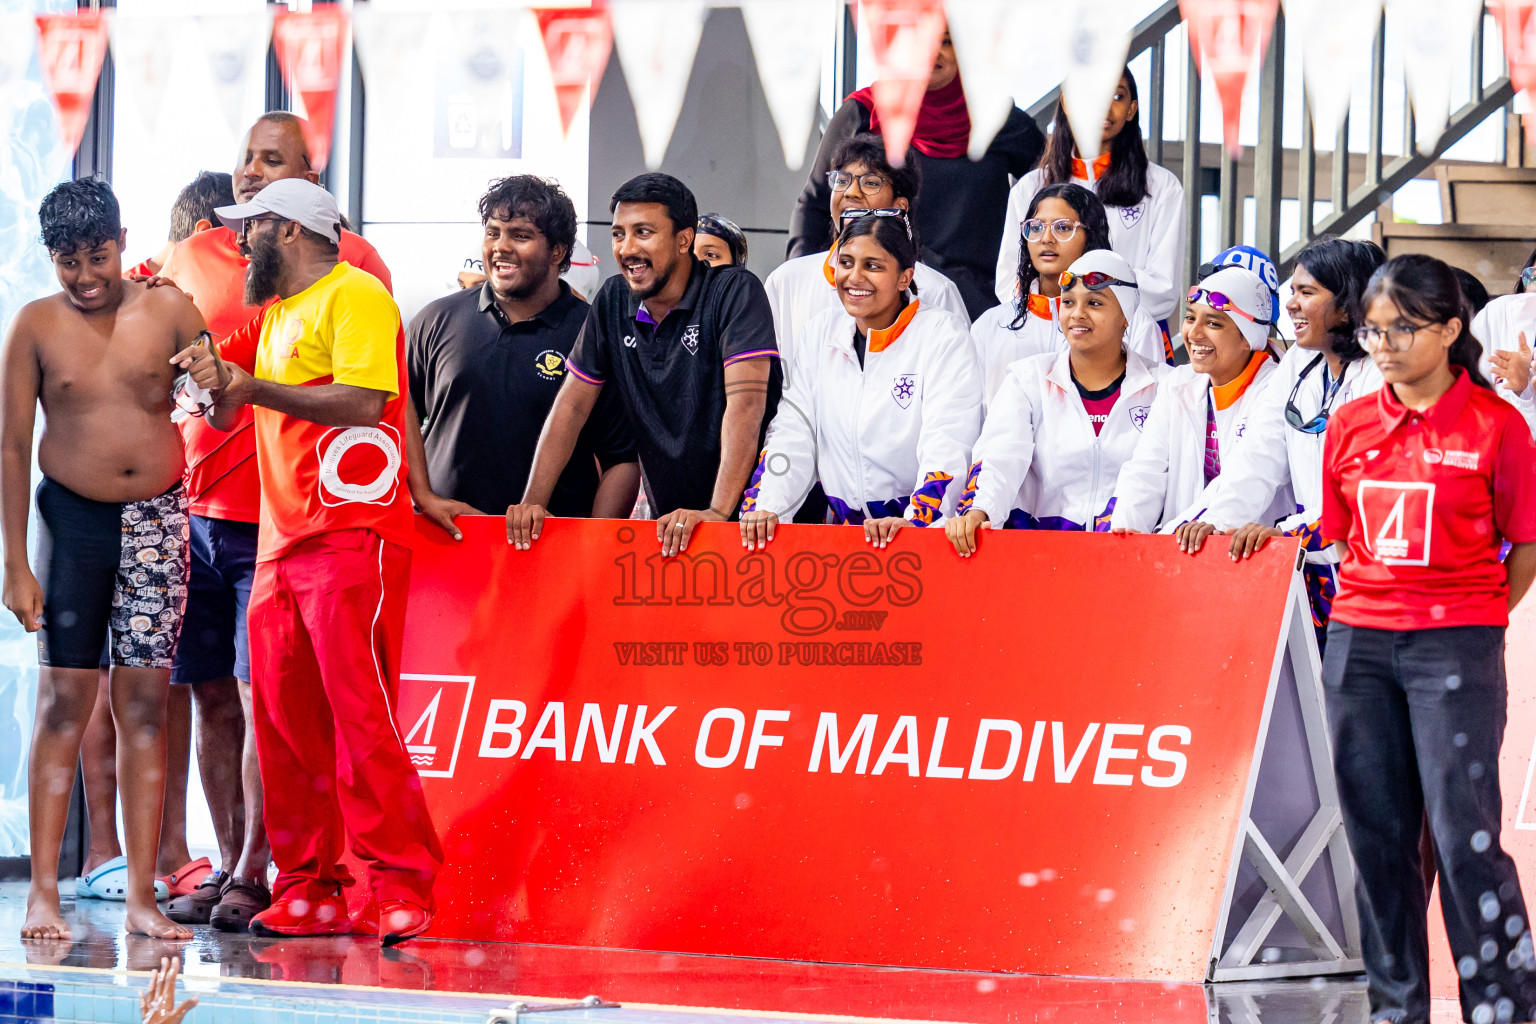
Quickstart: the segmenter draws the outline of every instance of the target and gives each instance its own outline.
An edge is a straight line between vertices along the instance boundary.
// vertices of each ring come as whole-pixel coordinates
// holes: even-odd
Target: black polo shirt
[[[603,393],[618,392],[632,423],[652,512],[659,516],[680,508],[708,509],[720,463],[722,418],[725,410],[724,367],[751,358],[772,357],[768,402],[758,439],[759,445],[778,404],[781,379],[771,311],[761,282],[743,267],[712,267],[694,258],[687,287],[677,306],[657,325],[634,297],[622,275],[609,278],[600,288],[570,357],[570,370],[587,382],[606,385]]]
[[[499,514],[522,499],[540,431],[566,374],[567,358],[590,308],[561,281],[559,297],[533,318],[512,324],[496,302],[488,284],[449,295],[425,306],[408,327],[407,354],[410,396],[423,422],[423,437],[431,483],[438,494],[465,502],[486,514]],[[632,434],[617,395],[601,397],[547,506],[552,516],[590,517],[600,469],[636,460]]]

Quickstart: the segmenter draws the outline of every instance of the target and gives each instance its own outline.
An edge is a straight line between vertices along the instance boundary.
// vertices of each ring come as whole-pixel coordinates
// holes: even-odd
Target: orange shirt
[[[233,431],[227,434],[213,429],[200,417],[188,417],[180,422],[187,465],[183,479],[192,513],[212,518],[256,523],[260,514],[260,497],[251,409],[245,409]],[[262,310],[242,304],[247,261],[240,253],[234,231],[222,227],[196,233],[176,245],[159,273],[172,281],[192,300],[216,338],[226,338],[254,319]],[[339,259],[367,271],[391,289],[390,274],[375,249],[363,237],[343,230],[339,246]]]
[[[220,345],[221,355],[262,379],[300,387],[340,383],[389,393],[380,421],[369,426],[328,427],[264,407],[255,407],[255,447],[260,477],[261,513],[257,561],[279,559],[299,541],[321,533],[356,528],[372,530],[391,542],[410,547],[414,535],[404,442],[406,379],[403,331],[399,313],[387,289],[373,276],[341,262],[322,279],[295,296],[275,302],[264,311],[259,333],[245,328]]]

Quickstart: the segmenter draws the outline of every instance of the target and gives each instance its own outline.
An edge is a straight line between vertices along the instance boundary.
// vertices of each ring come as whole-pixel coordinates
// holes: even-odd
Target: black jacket
[[[966,156],[934,159],[911,148],[907,158],[916,162],[923,178],[914,221],[924,249],[923,261],[948,276],[959,290],[973,320],[996,303],[993,284],[1012,177],[1017,178],[1034,169],[1044,149],[1045,138],[1033,119],[1016,106],[981,160],[973,162]],[[806,186],[796,202],[789,229],[788,258],[826,251],[834,240],[830,212],[830,189],[826,181],[832,155],[843,141],[855,133],[870,130],[869,110],[850,98],[834,113],[820,142]]]

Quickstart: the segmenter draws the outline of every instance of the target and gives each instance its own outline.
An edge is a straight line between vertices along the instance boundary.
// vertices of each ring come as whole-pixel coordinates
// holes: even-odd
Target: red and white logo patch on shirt
[[[1369,550],[1382,563],[1390,565],[1429,565],[1433,529],[1434,483],[1363,480],[1358,482],[1357,501],[1362,532]]]

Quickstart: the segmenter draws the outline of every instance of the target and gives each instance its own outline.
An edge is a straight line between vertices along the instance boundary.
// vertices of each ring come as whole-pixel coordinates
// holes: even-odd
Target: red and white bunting
[[[860,0],[860,31],[867,33],[875,62],[876,79],[872,86],[872,93],[886,147],[887,157],[893,166],[901,166],[911,139],[945,29],[946,20],[942,0]]]
[[[1510,80],[1516,91],[1525,94],[1528,104],[1531,99],[1531,89],[1536,86],[1536,0],[1488,0],[1487,7],[1494,16],[1503,38]],[[1536,146],[1536,116],[1526,112],[1523,117],[1528,142]]]
[[[576,114],[584,102],[589,103],[607,64],[612,47],[613,31],[606,6],[599,2],[588,8],[540,8],[534,10],[544,43],[564,134],[568,134]]]
[[[1303,80],[1318,149],[1331,150],[1348,115],[1353,86],[1363,64],[1371,52],[1371,43],[1380,25],[1383,0],[1283,0],[1288,37],[1301,41]]]
[[[325,4],[305,13],[278,11],[273,24],[272,41],[284,82],[290,93],[302,104],[306,139],[313,169],[317,172],[323,171],[329,160],[347,29],[346,11],[338,5]]]
[[[1416,147],[1426,156],[1433,153],[1449,119],[1454,76],[1470,74],[1469,59],[1473,37],[1483,12],[1483,0],[1387,0],[1386,7],[1402,52],[1405,80],[1414,115]]]
[[[614,41],[634,106],[646,165],[653,170],[660,167],[681,111],[706,15],[706,0],[626,0],[611,7]]]
[[[78,147],[88,121],[97,80],[108,45],[109,29],[107,11],[82,10],[69,15],[37,15],[42,75],[58,110],[60,135],[65,151],[72,156]]]
[[[836,0],[740,0],[742,13],[764,94],[776,126],[787,166],[795,170],[804,164],[808,141],[815,123],[823,61],[835,35]]]
[[[1061,95],[1078,153],[1085,162],[1091,163],[1101,152],[1104,120],[1125,67],[1135,16],[1121,0],[1082,0],[1073,8],[1071,29],[1066,35],[1066,68],[1061,87]]]
[[[113,20],[111,30],[114,70],[120,90],[131,98],[151,136],[157,132],[165,103],[166,89],[179,49],[177,42],[183,26],[180,19],[163,16],[118,13]]]
[[[1278,0],[1180,0],[1180,8],[1186,23],[1191,51],[1203,77],[1212,78],[1221,104],[1225,143],[1229,155],[1236,159],[1240,152],[1239,132],[1242,99],[1249,75],[1257,69],[1272,32],[1278,9]]]
[[[1047,59],[1055,56],[1055,47],[1029,47],[1030,26],[1042,24],[1037,19],[1049,9],[1043,0],[946,0],[948,26],[958,62],[971,124],[969,154],[973,160],[980,159],[1014,108],[1013,86],[1018,75],[1019,53],[1030,52],[1033,57],[1046,50]]]
[[[239,13],[198,15],[193,19],[199,48],[207,60],[216,100],[232,135],[239,140],[249,128],[254,109],[258,114],[262,108],[260,95],[264,90],[267,53],[272,24],[271,15],[264,9]]]

